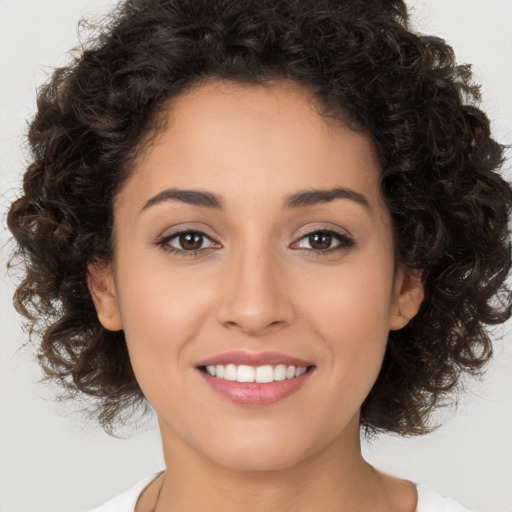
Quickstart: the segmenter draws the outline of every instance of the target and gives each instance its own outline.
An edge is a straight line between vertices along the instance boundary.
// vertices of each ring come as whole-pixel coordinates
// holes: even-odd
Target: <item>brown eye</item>
[[[179,255],[192,255],[219,246],[211,238],[204,233],[200,231],[187,230],[187,231],[176,232],[166,236],[156,242],[156,244],[166,251],[172,253]]]
[[[190,232],[179,235],[178,240],[180,245],[182,249],[191,251],[200,249],[202,245],[203,241],[203,235],[194,232]]]
[[[322,250],[326,250],[330,248],[332,240],[332,235],[325,233],[316,233],[308,237],[310,245],[312,249]]]
[[[327,229],[319,229],[305,235],[297,242],[298,248],[312,252],[325,253],[329,252],[329,253],[348,248],[355,244],[354,240],[346,234]]]

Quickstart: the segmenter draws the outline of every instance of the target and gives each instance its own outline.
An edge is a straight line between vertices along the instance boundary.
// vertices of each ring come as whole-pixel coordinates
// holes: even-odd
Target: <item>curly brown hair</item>
[[[470,66],[456,64],[452,49],[441,39],[412,32],[405,4],[399,0],[131,0],[120,5],[68,66],[56,70],[38,94],[38,109],[27,133],[33,159],[24,176],[23,195],[9,208],[8,225],[17,242],[16,257],[23,261],[27,272],[14,297],[15,306],[41,340],[39,358],[48,378],[59,381],[68,397],[83,393],[97,398],[94,412],[106,430],[145,401],[131,368],[123,332],[110,332],[100,325],[86,284],[90,262],[108,262],[112,255],[113,201],[142,150],[162,126],[158,116],[171,99],[211,77],[259,85],[283,77],[305,86],[353,129],[366,131],[373,141],[382,169],[381,185],[394,225],[397,260],[422,273],[426,297],[417,316],[403,330],[391,332],[381,372],[361,411],[361,423],[369,432],[384,431],[416,435],[429,430],[429,413],[456,390],[461,373],[478,374],[492,355],[492,344],[486,327],[506,321],[511,311],[510,293],[505,284],[510,265],[508,217],[512,202],[511,187],[497,174],[504,161],[504,148],[490,137],[489,119],[478,107],[479,89],[472,81]]]

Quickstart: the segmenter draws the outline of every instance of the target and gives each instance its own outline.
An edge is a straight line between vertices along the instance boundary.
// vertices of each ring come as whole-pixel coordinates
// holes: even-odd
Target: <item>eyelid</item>
[[[213,236],[207,233],[208,228],[204,228],[200,226],[195,226],[188,224],[183,224],[176,227],[168,227],[160,232],[160,233],[157,237],[157,241],[165,238],[168,239],[178,235],[191,232],[200,234],[211,240],[216,241]]]
[[[319,232],[329,232],[344,237],[348,238],[353,239],[352,234],[347,229],[332,225],[328,224],[327,225],[317,224],[311,225],[303,227],[298,231],[296,240],[305,236],[313,234]]]

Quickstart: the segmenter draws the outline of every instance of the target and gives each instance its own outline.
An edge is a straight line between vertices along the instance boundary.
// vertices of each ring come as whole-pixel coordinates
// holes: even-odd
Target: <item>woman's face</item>
[[[211,81],[173,101],[168,126],[142,158],[118,196],[115,206],[115,259],[111,274],[91,269],[91,286],[101,322],[108,328],[124,330],[134,372],[142,390],[158,414],[164,442],[170,452],[182,450],[234,469],[276,469],[288,467],[319,454],[330,444],[356,446],[360,407],[379,373],[389,330],[400,328],[413,313],[406,273],[395,265],[390,217],[379,188],[379,168],[369,138],[317,114],[312,97],[293,83],[280,82],[268,87]]]

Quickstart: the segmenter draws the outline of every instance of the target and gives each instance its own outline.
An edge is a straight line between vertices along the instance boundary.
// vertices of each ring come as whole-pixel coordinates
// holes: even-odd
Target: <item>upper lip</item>
[[[296,357],[273,351],[254,352],[242,351],[231,351],[222,353],[201,361],[197,365],[198,367],[203,366],[232,364],[239,365],[258,366],[283,364],[287,366],[304,367],[312,366],[312,362],[307,361]]]

